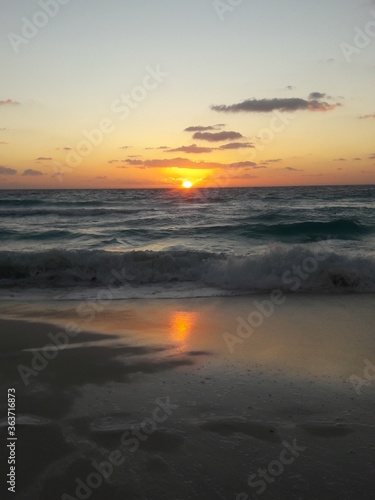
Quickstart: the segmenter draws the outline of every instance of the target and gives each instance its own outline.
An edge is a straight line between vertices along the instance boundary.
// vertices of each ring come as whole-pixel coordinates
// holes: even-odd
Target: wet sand
[[[16,388],[17,436],[16,496],[9,492],[9,498],[36,499],[223,499],[372,499],[374,490],[375,446],[375,377],[374,296],[344,295],[337,296],[290,295],[272,307],[269,296],[176,300],[94,302],[89,305],[72,302],[28,303],[0,302],[0,323],[2,416],[1,425],[2,443],[6,437],[6,394],[9,387]],[[7,486],[3,479],[1,497],[8,498]],[[2,463],[1,470],[7,472],[8,464]]]

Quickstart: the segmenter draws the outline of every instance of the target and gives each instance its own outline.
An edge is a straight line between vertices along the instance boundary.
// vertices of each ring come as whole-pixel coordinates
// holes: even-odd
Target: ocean
[[[78,300],[99,296],[105,299],[195,297],[265,293],[277,289],[287,292],[342,293],[370,293],[375,291],[375,186],[328,186],[324,187],[292,187],[209,189],[87,190],[0,191],[0,298],[45,298]]]

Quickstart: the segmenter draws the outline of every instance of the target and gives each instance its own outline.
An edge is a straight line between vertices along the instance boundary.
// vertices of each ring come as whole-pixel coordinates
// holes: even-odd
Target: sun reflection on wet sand
[[[172,341],[176,342],[180,345],[185,345],[187,340],[190,335],[198,317],[198,312],[186,312],[176,311],[171,314],[170,327],[170,331],[169,335]]]

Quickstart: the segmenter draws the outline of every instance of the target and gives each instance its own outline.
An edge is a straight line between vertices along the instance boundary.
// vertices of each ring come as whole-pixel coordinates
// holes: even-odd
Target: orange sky
[[[272,10],[248,1],[222,12],[197,0],[191,0],[183,6],[167,0],[163,8],[143,0],[129,7],[116,0],[109,6],[93,0],[89,18],[80,3],[61,4],[55,16],[46,19],[46,28],[25,27],[25,19],[38,21],[38,8],[23,0],[5,8],[1,24],[7,34],[1,42],[0,62],[3,69],[0,93],[0,188],[98,188],[177,187],[188,180],[195,186],[209,187],[338,184],[372,184],[375,180],[374,128],[375,124],[375,97],[373,92],[375,7],[360,0],[344,0],[303,5],[295,0],[286,0],[283,8],[275,1]]]

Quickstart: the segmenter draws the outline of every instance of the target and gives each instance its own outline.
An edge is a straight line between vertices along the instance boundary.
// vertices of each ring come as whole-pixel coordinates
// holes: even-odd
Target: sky
[[[0,188],[60,189],[69,188],[174,188],[189,180],[193,186],[212,187],[346,184],[373,184],[375,180],[375,92],[375,0],[139,0],[135,1],[65,0],[0,0]]]

